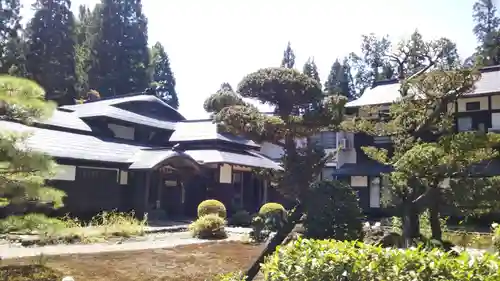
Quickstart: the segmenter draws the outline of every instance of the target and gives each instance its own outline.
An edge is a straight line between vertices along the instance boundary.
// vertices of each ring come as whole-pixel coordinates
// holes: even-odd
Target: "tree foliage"
[[[305,211],[306,218],[303,224],[305,228],[305,235],[307,238],[320,239],[333,239],[341,241],[348,240],[360,240],[362,237],[362,222],[364,219],[355,191],[349,186],[339,182],[329,181],[322,181],[311,184],[311,192],[307,201]]]
[[[90,59],[91,63],[89,71],[89,81],[90,87],[96,89],[105,97],[120,95],[136,92],[141,92],[149,86],[150,82],[148,69],[150,64],[149,51],[147,44],[147,22],[146,18],[142,12],[142,5],[140,0],[129,1],[121,0],[102,0],[99,10],[99,31],[92,43]]]
[[[171,106],[176,109],[179,107],[179,102],[177,94],[175,87],[176,83],[170,64],[169,58],[163,46],[160,42],[156,42],[151,51],[151,56],[152,80],[156,87],[157,92],[160,98],[162,98],[165,102]]]
[[[71,5],[69,0],[56,0],[46,1],[38,0],[34,5],[36,12],[28,27],[28,40],[27,69],[30,77],[38,83],[45,89],[47,99],[56,101],[59,104],[73,104],[76,97],[76,92],[75,85],[77,80],[75,66],[75,47],[76,43],[75,32],[75,20],[73,14],[70,9]]]
[[[345,96],[348,100],[352,100],[356,97],[356,93],[354,88],[353,79],[350,66],[348,60],[344,59],[345,60],[341,63],[337,59],[333,64],[330,70],[330,72],[324,86],[326,94],[331,95],[340,95]]]
[[[12,204],[21,204],[31,200],[40,203],[49,203],[58,208],[62,203],[63,192],[46,186],[45,179],[51,176],[55,166],[54,162],[46,155],[27,149],[24,143],[29,135],[23,133],[2,131],[0,135],[0,201],[1,205]],[[35,83],[25,79],[6,76],[0,76],[0,95],[1,107],[0,118],[4,120],[15,120],[19,122],[28,123],[49,117],[54,107],[51,103],[47,103],[44,99],[44,91]]]
[[[288,69],[294,68],[295,64],[295,55],[293,49],[291,48],[291,44],[292,43],[288,42],[287,46],[283,54],[282,62],[281,63],[281,67],[286,68],[290,68]]]
[[[486,66],[500,64],[500,19],[497,15],[497,10],[493,0],[477,0],[473,6],[473,19],[475,24],[473,30],[473,32],[477,39],[479,44],[477,48],[477,56],[479,56],[479,61]]]
[[[21,23],[21,17],[20,13],[21,9],[21,4],[19,0],[0,0],[0,69],[0,73],[8,73],[12,66],[16,64],[16,60],[17,55],[13,54],[16,50],[15,45],[20,39]]]
[[[363,151],[371,158],[385,165],[391,166],[393,171],[387,175],[388,183],[393,197],[397,198],[394,202],[400,206],[403,211],[406,225],[405,238],[415,238],[418,234],[418,214],[427,208],[433,209],[438,199],[444,199],[446,194],[451,204],[463,203],[467,198],[470,204],[480,204],[480,202],[471,203],[471,199],[486,198],[479,195],[486,193],[493,195],[499,191],[494,178],[485,179],[480,177],[473,181],[473,176],[478,176],[478,171],[470,167],[492,159],[498,155],[494,147],[500,143],[500,135],[488,133],[457,132],[454,128],[454,112],[447,106],[471,91],[479,76],[473,69],[458,69],[449,71],[436,69],[402,81],[401,90],[402,98],[391,106],[388,118],[381,120],[355,118],[344,123],[345,127],[375,136],[389,136],[393,143],[391,150],[371,147],[364,147]],[[449,177],[454,184],[446,185],[441,184]],[[465,179],[467,179],[467,186],[458,186]],[[365,108],[364,110],[372,110],[375,108]]]

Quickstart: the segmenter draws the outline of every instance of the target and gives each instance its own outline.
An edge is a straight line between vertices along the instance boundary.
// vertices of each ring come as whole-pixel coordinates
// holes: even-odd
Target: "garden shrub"
[[[493,223],[492,226],[493,235],[492,239],[493,245],[495,249],[499,254],[500,252],[500,225],[496,223]]]
[[[240,210],[236,212],[231,216],[230,221],[231,224],[237,226],[246,227],[250,226],[252,221],[252,217],[250,213],[248,211],[242,210]]]
[[[362,223],[364,219],[355,191],[349,186],[336,181],[319,181],[311,185],[311,191],[305,205],[305,210],[306,216],[304,222],[305,231],[304,235],[309,238],[322,239],[332,238],[338,240],[357,240],[362,238],[363,231],[363,227]]]
[[[261,242],[268,238],[269,236],[270,231],[269,230],[266,226],[264,218],[258,215],[253,218],[251,223],[252,229],[250,233],[249,232],[250,237],[253,242]]]
[[[281,226],[286,222],[287,213],[285,209],[281,204],[277,203],[270,202],[265,204],[261,207],[259,211],[259,215],[264,219],[266,226],[272,231],[276,231],[281,228]]]
[[[67,226],[65,221],[60,219],[55,218],[51,218],[43,214],[38,214],[34,213],[32,214],[10,216],[4,219],[0,220],[0,233],[10,233],[15,232],[23,234],[29,234],[35,231],[39,232],[54,231],[60,230],[66,228]]]
[[[214,213],[206,215],[200,217],[189,226],[189,229],[192,233],[193,237],[204,239],[222,239],[227,238],[227,234],[225,230],[226,220]]]
[[[495,281],[500,280],[500,257],[487,253],[480,256],[474,256],[466,252],[461,252],[457,258],[449,253],[435,249],[428,251],[418,248],[412,248],[403,250],[399,249],[384,248],[359,242],[344,242],[333,240],[318,240],[300,239],[292,244],[285,246],[280,246],[276,252],[263,264],[262,268],[267,281],[335,280],[369,281],[378,280],[404,281],[408,280],[417,281],[442,280],[453,281],[473,280],[484,281]]]
[[[225,207],[224,204],[217,200],[211,199],[203,201],[199,204],[197,212],[198,213],[198,217],[201,217],[210,214],[216,214],[220,217],[224,219],[227,217],[227,212]]]

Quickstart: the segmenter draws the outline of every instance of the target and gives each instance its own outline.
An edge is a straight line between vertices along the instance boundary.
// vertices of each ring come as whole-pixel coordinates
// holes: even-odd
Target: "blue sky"
[[[209,0],[143,0],[144,11],[149,21],[149,38],[151,44],[159,40],[165,47],[171,60],[172,68],[175,74],[180,102],[180,112],[189,119],[206,118],[202,105],[206,97],[217,90],[222,82],[230,82],[234,88],[245,75],[260,68],[280,65],[283,51],[289,40],[296,54],[296,64],[300,69],[309,56],[314,57],[319,69],[321,78],[325,79],[334,60],[359,49],[361,35],[373,32],[377,34],[387,34],[394,40],[399,40],[417,29],[424,35],[424,40],[445,36],[457,43],[461,55],[466,56],[472,53],[477,43],[472,33],[472,6],[475,0],[352,0],[348,1],[334,0]],[[81,4],[94,5],[98,0],[72,0],[74,11]],[[28,19],[32,14],[28,6],[35,0],[21,0],[25,7],[24,16]]]

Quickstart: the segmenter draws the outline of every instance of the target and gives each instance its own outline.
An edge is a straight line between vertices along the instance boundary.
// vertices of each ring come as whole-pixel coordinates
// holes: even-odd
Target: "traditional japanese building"
[[[251,168],[282,169],[278,163],[260,153],[261,145],[240,137],[218,132],[217,126],[209,120],[188,121],[177,111],[153,95],[139,94],[116,97],[75,105],[59,107],[48,121],[35,123],[31,126],[9,121],[0,121],[0,129],[32,133],[26,143],[28,148],[53,156],[59,165],[56,176],[49,181],[53,186],[66,192],[65,206],[59,213],[69,212],[79,216],[88,216],[104,210],[134,211],[141,217],[144,213],[161,218],[184,216],[195,216],[198,203],[208,198],[221,200],[231,212],[239,208],[254,212],[267,200],[276,199],[267,182],[256,177]]]
[[[390,167],[385,166],[371,159],[362,151],[361,146],[372,146],[386,148],[391,152],[392,146],[390,137],[375,137],[360,133],[355,134],[343,132],[338,132],[337,139],[343,143],[337,158],[337,168],[334,172],[334,176],[347,182],[358,191],[361,206],[369,212],[377,213],[381,206],[381,194],[384,185],[381,174],[391,171]],[[456,118],[456,130],[462,131],[500,132],[500,66],[494,66],[481,69],[481,78],[476,82],[474,91],[466,94],[453,104],[448,105],[449,110],[454,111]],[[400,85],[397,80],[391,80],[377,82],[372,88],[366,90],[361,97],[346,104],[346,113],[355,114],[369,118],[379,118],[389,110],[389,105],[400,98]],[[496,159],[486,163],[478,164],[475,170],[479,174],[487,176],[500,174],[500,162]],[[379,112],[362,112],[362,106],[379,106]]]

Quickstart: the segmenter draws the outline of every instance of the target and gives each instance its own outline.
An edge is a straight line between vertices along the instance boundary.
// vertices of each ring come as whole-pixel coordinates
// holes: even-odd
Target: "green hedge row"
[[[396,281],[468,281],[500,281],[500,258],[496,255],[488,254],[473,256],[465,252],[458,255],[437,250],[427,251],[417,248],[405,249],[391,249],[355,242],[342,242],[331,240],[317,240],[299,239],[295,243],[280,247],[278,251],[265,262],[263,269],[267,281],[278,281],[329,280],[362,281],[387,280]]]

